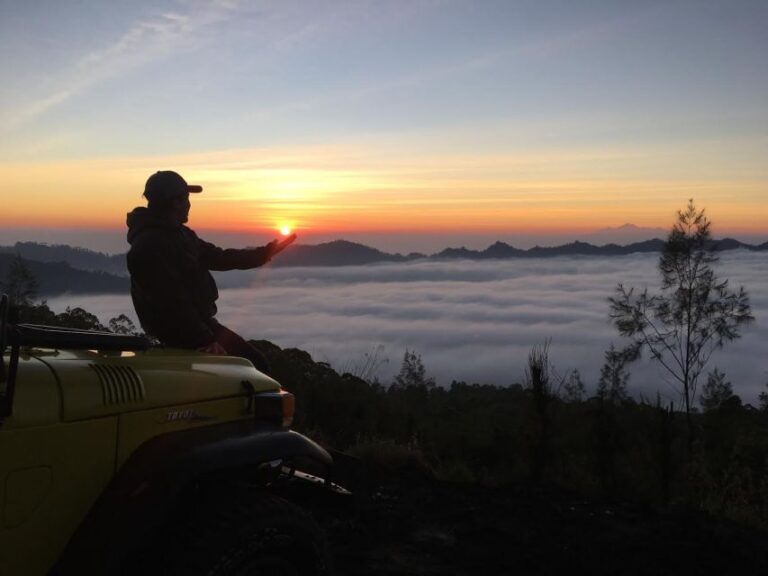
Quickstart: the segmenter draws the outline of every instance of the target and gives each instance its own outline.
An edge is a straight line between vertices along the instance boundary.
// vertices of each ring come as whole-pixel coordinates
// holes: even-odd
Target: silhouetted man
[[[137,207],[127,215],[129,251],[126,259],[131,277],[131,295],[135,309],[144,330],[167,346],[194,349],[209,353],[241,356],[251,360],[258,370],[266,372],[269,366],[262,354],[237,334],[216,321],[218,291],[210,270],[220,271],[261,267],[296,239],[294,234],[281,242],[275,240],[260,248],[223,249],[202,240],[187,226],[190,205],[189,194],[202,192],[202,186],[190,185],[177,173],[172,171],[159,171],[147,179],[144,194],[148,201],[148,207]]]

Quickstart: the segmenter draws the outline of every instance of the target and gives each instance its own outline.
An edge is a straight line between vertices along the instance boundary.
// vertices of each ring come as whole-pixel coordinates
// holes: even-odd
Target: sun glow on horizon
[[[730,174],[705,177],[695,169],[701,159],[693,153],[668,174],[662,169],[642,176],[648,160],[633,164],[636,153],[601,156],[602,150],[576,154],[543,150],[521,154],[431,154],[421,157],[413,150],[384,141],[362,145],[230,150],[151,158],[139,157],[35,163],[0,163],[0,177],[14,196],[0,214],[0,225],[7,227],[125,227],[125,213],[146,203],[141,194],[147,175],[160,168],[177,169],[188,181],[202,184],[206,192],[191,199],[190,227],[238,232],[280,233],[286,236],[298,228],[309,234],[342,234],[355,232],[400,233],[543,233],[593,230],[630,223],[643,227],[667,228],[690,197],[709,214],[719,230],[765,231],[765,180]],[[541,170],[543,159],[549,168]]]

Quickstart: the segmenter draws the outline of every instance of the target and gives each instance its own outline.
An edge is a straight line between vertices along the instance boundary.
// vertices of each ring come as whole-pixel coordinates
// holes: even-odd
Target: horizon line
[[[602,244],[597,244],[587,241],[576,239],[560,244],[546,245],[537,244],[528,248],[520,248],[507,242],[500,240],[493,241],[483,249],[474,249],[463,246],[455,246],[449,245],[438,251],[429,253],[416,250],[391,252],[382,250],[360,241],[350,240],[340,237],[314,244],[304,243],[295,243],[293,247],[317,247],[335,243],[345,243],[363,247],[390,255],[396,256],[400,255],[407,256],[414,254],[429,257],[438,255],[444,251],[453,250],[464,250],[470,252],[482,253],[499,244],[525,252],[537,249],[555,249],[578,244],[599,248],[615,247],[624,248],[639,244],[644,244],[650,242],[666,242],[663,238],[656,237],[629,241],[625,243],[609,242]],[[53,248],[67,248],[111,256],[120,256],[127,252],[108,253],[81,246],[64,243],[52,243],[43,241],[25,240],[19,240],[11,244],[0,244],[0,250],[12,249],[18,244],[33,244]],[[768,244],[768,240],[756,243],[747,242],[731,236],[712,237],[712,243],[719,243],[725,241],[734,241],[748,248],[758,248]],[[243,248],[251,248],[255,246],[246,246]]]

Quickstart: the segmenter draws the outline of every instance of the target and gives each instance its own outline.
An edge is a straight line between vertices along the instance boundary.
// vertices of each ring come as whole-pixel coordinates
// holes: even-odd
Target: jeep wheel
[[[298,507],[280,498],[261,492],[248,492],[229,499],[224,505],[205,506],[203,514],[196,514],[193,527],[185,541],[181,557],[169,558],[175,571],[182,568],[178,573],[203,576],[254,576],[258,575],[281,576],[323,576],[331,573],[330,555],[325,537],[314,521]]]

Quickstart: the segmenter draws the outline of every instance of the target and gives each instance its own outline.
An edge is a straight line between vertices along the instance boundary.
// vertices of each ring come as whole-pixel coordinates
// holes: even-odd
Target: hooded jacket
[[[145,207],[137,207],[127,215],[128,241],[131,247],[127,255],[127,264],[131,279],[131,295],[135,309],[143,329],[166,345],[185,348],[196,348],[208,345],[215,340],[213,329],[217,324],[214,318],[217,311],[216,303],[218,292],[211,270],[219,271],[256,268],[268,262],[271,256],[270,245],[258,248],[236,249],[223,249],[202,240],[189,227],[164,220]]]

